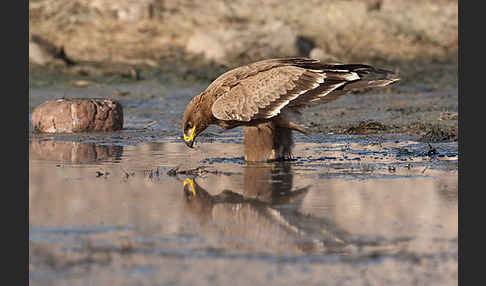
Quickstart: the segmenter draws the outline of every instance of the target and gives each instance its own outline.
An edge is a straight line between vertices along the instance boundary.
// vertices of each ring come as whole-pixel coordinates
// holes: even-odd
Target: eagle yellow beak
[[[186,145],[191,148],[193,147],[194,139],[195,130],[196,126],[194,126],[191,130],[190,134],[188,137],[184,132],[184,140]]]
[[[196,196],[196,194],[194,186],[194,180],[192,179],[187,178],[186,180],[185,178],[184,184],[183,186],[186,191],[186,185],[190,185],[187,187],[189,188],[189,192],[192,192],[193,195]]]

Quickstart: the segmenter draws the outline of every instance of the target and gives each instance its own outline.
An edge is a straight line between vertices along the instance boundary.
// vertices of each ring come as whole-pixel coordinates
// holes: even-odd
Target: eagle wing
[[[249,122],[254,119],[268,119],[276,116],[285,108],[297,109],[318,103],[326,102],[334,99],[348,90],[344,88],[347,84],[359,82],[366,73],[383,71],[366,65],[337,65],[322,64],[317,60],[302,58],[289,58],[291,59],[270,60],[255,63],[238,70],[233,70],[215,81],[221,93],[212,105],[212,113],[218,120],[228,120]],[[367,83],[362,83],[358,88],[366,87]],[[338,90],[343,92],[335,92],[335,96],[329,95]]]

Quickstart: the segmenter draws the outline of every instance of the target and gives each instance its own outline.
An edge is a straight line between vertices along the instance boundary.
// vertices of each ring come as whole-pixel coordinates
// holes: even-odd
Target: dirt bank
[[[40,38],[52,44],[49,53],[57,55],[56,64],[72,66],[62,57],[66,56],[75,63],[98,62],[157,67],[164,61],[172,62],[176,59],[184,59],[190,62],[197,60],[232,66],[264,58],[290,56],[310,56],[329,61],[354,61],[377,62],[406,63],[457,62],[458,38],[458,1],[437,0],[415,1],[383,0],[361,0],[339,1],[318,0],[297,2],[293,1],[233,1],[211,0],[205,1],[173,0],[167,1],[147,0],[134,2],[126,0],[122,1],[93,0],[87,1],[38,0],[29,2],[29,34],[31,39]],[[37,49],[42,43],[31,41],[31,51]],[[35,62],[31,54],[31,62]]]

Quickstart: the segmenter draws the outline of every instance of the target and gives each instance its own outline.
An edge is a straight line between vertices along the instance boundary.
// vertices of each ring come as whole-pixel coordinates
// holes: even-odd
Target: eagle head
[[[185,143],[188,147],[193,148],[193,145],[197,136],[207,128],[211,121],[211,116],[207,114],[212,111],[205,110],[200,103],[201,100],[200,95],[193,98],[186,107],[184,114],[183,121],[183,138]]]

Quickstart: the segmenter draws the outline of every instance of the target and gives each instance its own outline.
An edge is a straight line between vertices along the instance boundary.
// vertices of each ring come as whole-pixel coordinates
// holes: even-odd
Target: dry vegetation
[[[331,60],[344,61],[378,61],[393,62],[416,61],[457,61],[458,37],[458,1],[434,0],[415,1],[395,0],[307,0],[303,1],[279,0],[230,1],[222,0],[195,1],[189,0],[144,0],[140,1],[78,0],[69,1],[59,0],[30,0],[29,5],[29,35],[38,35],[58,46],[63,46],[70,57],[77,61],[113,62],[156,66],[162,60],[187,57],[193,49],[187,47],[195,37],[200,49],[222,53],[224,57],[205,57],[231,66],[246,61],[273,56],[312,55]]]

